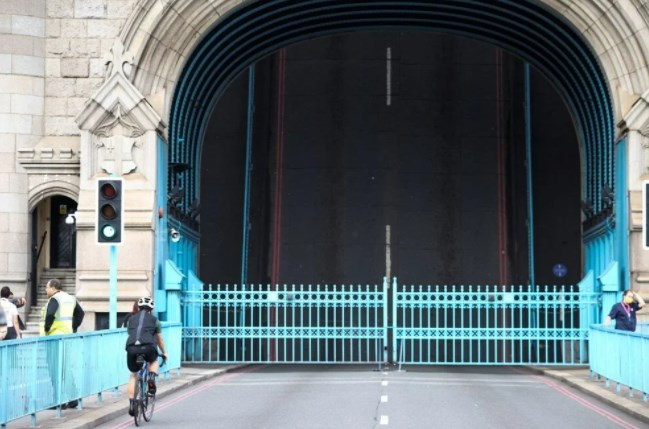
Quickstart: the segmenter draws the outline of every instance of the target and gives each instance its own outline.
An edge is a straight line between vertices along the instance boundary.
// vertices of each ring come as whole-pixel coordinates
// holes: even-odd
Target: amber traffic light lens
[[[109,204],[105,204],[105,205],[101,207],[101,213],[102,217],[106,219],[111,220],[115,218],[117,213],[116,212],[115,208],[111,205]]]

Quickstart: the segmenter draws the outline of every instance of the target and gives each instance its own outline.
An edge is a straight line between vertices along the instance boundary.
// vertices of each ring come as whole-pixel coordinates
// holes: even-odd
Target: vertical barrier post
[[[0,401],[0,423],[4,428],[8,419],[8,402],[6,393],[8,392],[8,381],[9,369],[8,346],[0,348],[0,355],[2,358],[0,361],[0,371],[2,387],[1,391],[4,393],[4,399]]]
[[[388,343],[388,311],[390,311],[389,306],[389,295],[388,278],[384,276],[383,289],[383,341],[381,342],[381,346],[383,349],[383,360],[386,364],[388,360],[388,351],[387,347]]]
[[[396,326],[397,322],[397,296],[396,277],[393,279],[391,295],[392,297],[391,307],[392,313],[392,318],[390,328],[392,332],[392,362],[395,363],[397,362],[397,338],[396,340],[397,332]]]

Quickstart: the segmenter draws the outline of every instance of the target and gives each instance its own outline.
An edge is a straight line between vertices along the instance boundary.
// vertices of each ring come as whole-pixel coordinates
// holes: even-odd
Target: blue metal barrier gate
[[[288,363],[385,362],[384,352],[387,341],[387,294],[377,285],[317,285],[297,286],[279,285],[273,288],[269,285],[240,286],[218,285],[214,288],[210,285],[208,290],[185,292],[183,296],[183,346],[184,360],[191,362],[283,362]]]
[[[407,364],[520,364],[567,365],[584,363],[589,326],[580,326],[580,320],[588,320],[599,311],[600,293],[579,292],[577,286],[415,286],[397,285],[395,278],[390,286],[386,279],[382,285],[257,285],[253,286],[221,285],[183,293],[183,360],[189,362],[324,363],[377,363],[390,361]]]
[[[599,293],[581,292],[574,286],[437,286],[396,286],[396,279],[393,285],[393,320],[395,324],[392,349],[394,362],[410,364],[514,365],[522,364],[565,365],[583,364],[587,356],[580,355],[580,351],[585,350],[590,326],[580,326],[580,320],[590,320],[599,308]]]

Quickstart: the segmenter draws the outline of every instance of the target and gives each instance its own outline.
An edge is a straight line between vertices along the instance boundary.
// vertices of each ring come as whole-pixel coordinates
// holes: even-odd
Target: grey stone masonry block
[[[59,116],[55,116],[53,117],[46,117],[45,122],[45,131],[47,135],[79,135],[80,133],[75,121],[74,122],[75,117]]]
[[[32,88],[31,95],[35,95],[44,96],[45,94],[45,79],[41,77],[37,78],[32,78]]]
[[[27,176],[23,174],[18,175],[10,175],[10,192],[17,193],[28,193]],[[20,218],[11,219],[12,223],[12,230],[15,232],[27,232],[26,228],[23,231],[24,222],[28,221],[26,216],[16,216]]]
[[[100,58],[91,58],[90,61],[90,77],[104,77],[106,73],[106,59]]]
[[[11,16],[9,15],[4,14],[0,14],[0,34],[10,34],[11,32]]]
[[[84,77],[84,78],[89,76],[89,61],[90,60],[86,59],[65,58],[61,60],[61,76],[64,77]]]
[[[131,0],[110,0],[108,3],[108,12],[107,17],[110,19],[124,19],[128,18],[130,14],[134,7],[135,1]]]
[[[62,97],[73,96],[75,92],[75,79],[71,78],[48,78],[46,85],[46,95],[51,96],[58,97]]]
[[[118,35],[123,21],[117,20],[98,20],[94,19],[88,21],[88,37],[93,38],[98,38],[102,39],[111,38],[116,38]]]
[[[10,113],[11,111],[11,104],[10,106],[11,95],[7,94],[0,94],[0,113]]]
[[[27,76],[5,75],[0,75],[0,93],[9,94],[34,94],[33,89],[33,80],[37,78]]]
[[[47,40],[43,38],[39,38],[34,40],[34,47],[32,55],[37,57],[46,58],[45,40]]]
[[[13,55],[12,60],[12,72],[15,74],[23,75],[40,76],[44,76],[45,71],[45,67],[44,58],[31,56]]]
[[[41,116],[32,116],[32,135],[39,138],[44,135],[44,116],[40,115]]]
[[[47,0],[47,16],[51,18],[70,18],[74,17],[74,0]]]
[[[45,17],[45,0],[2,0],[0,3],[3,13],[14,15],[20,15],[40,17]]]
[[[85,79],[78,79],[76,83],[75,95],[82,97],[90,97],[96,93],[99,89],[103,83],[103,78],[89,78]]]
[[[56,38],[60,37],[61,31],[61,20],[59,19],[50,19],[46,20],[46,37]]]
[[[33,36],[34,37],[44,37],[45,33],[45,20],[42,18],[14,15],[12,18],[12,34]]]
[[[58,58],[46,58],[45,62],[46,68],[45,73],[46,77],[61,77],[61,60]]]
[[[87,24],[85,20],[79,19],[61,19],[61,37],[66,38],[83,38],[87,37]]]
[[[44,102],[44,98],[39,96],[30,95],[13,94],[11,97],[11,113],[20,114],[25,114],[41,116],[43,115]]]
[[[70,41],[67,39],[46,39],[46,52],[48,56],[62,56],[70,52]]]
[[[85,104],[90,98],[84,97],[70,97],[66,99],[66,114],[70,116],[76,117],[83,109]]]
[[[8,74],[11,73],[11,60],[12,56],[9,54],[0,54],[0,73],[4,74]]]
[[[0,133],[29,134],[31,133],[32,127],[32,118],[30,115],[8,114],[0,114]],[[6,158],[6,156],[1,156],[0,160]],[[7,170],[3,170],[0,166],[0,171],[9,171]]]
[[[95,39],[72,39],[70,42],[70,56],[75,57],[92,57],[94,58],[99,57],[100,49],[100,41]]]
[[[80,18],[105,18],[107,13],[107,7],[106,0],[75,0],[74,11],[75,17]]]
[[[55,116],[60,115],[66,113],[67,99],[66,97],[45,97],[45,114],[48,116]]]
[[[8,192],[9,188],[9,184],[8,173],[0,173],[0,193]],[[0,232],[6,232],[8,229],[8,225],[5,217],[9,215],[5,214],[0,214]]]
[[[0,53],[14,54],[23,55],[32,55],[34,48],[34,39],[33,37],[18,35],[10,35],[0,34]]]

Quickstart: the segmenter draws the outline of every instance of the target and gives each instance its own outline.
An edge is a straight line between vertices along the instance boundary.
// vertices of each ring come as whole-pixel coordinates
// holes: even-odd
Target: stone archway
[[[196,0],[181,0],[171,3],[163,3],[153,0],[140,0],[121,32],[120,37],[126,48],[134,56],[133,69],[126,75],[134,88],[165,122],[173,124],[175,119],[172,111],[174,98],[182,74],[201,40],[208,36],[215,26],[226,21],[241,8],[251,7],[260,3],[229,0],[204,2]],[[646,127],[645,123],[637,123],[647,109],[647,96],[642,96],[649,84],[649,53],[642,41],[648,37],[649,31],[646,27],[649,18],[642,7],[634,2],[615,3],[606,9],[595,2],[582,2],[578,0],[543,0],[540,5],[574,30],[574,34],[588,45],[596,60],[595,67],[601,68],[607,92],[611,102],[613,116],[610,120],[618,125],[628,118],[627,128],[619,128],[606,138],[610,144],[625,133],[629,134],[630,153],[643,152],[649,149],[642,147],[642,130]],[[630,168],[628,172],[629,189],[634,192],[640,189],[640,180],[645,172]],[[638,211],[638,199],[632,197],[630,211]],[[649,267],[637,266],[636,271],[647,271]],[[156,188],[150,176],[148,187]],[[170,144],[174,144],[177,137],[170,136]],[[157,212],[157,208],[152,205],[151,213]],[[158,128],[158,132],[165,134],[166,130]],[[632,252],[639,248],[634,243]],[[594,189],[594,195],[598,195],[599,189]],[[237,25],[234,20],[229,25]]]

